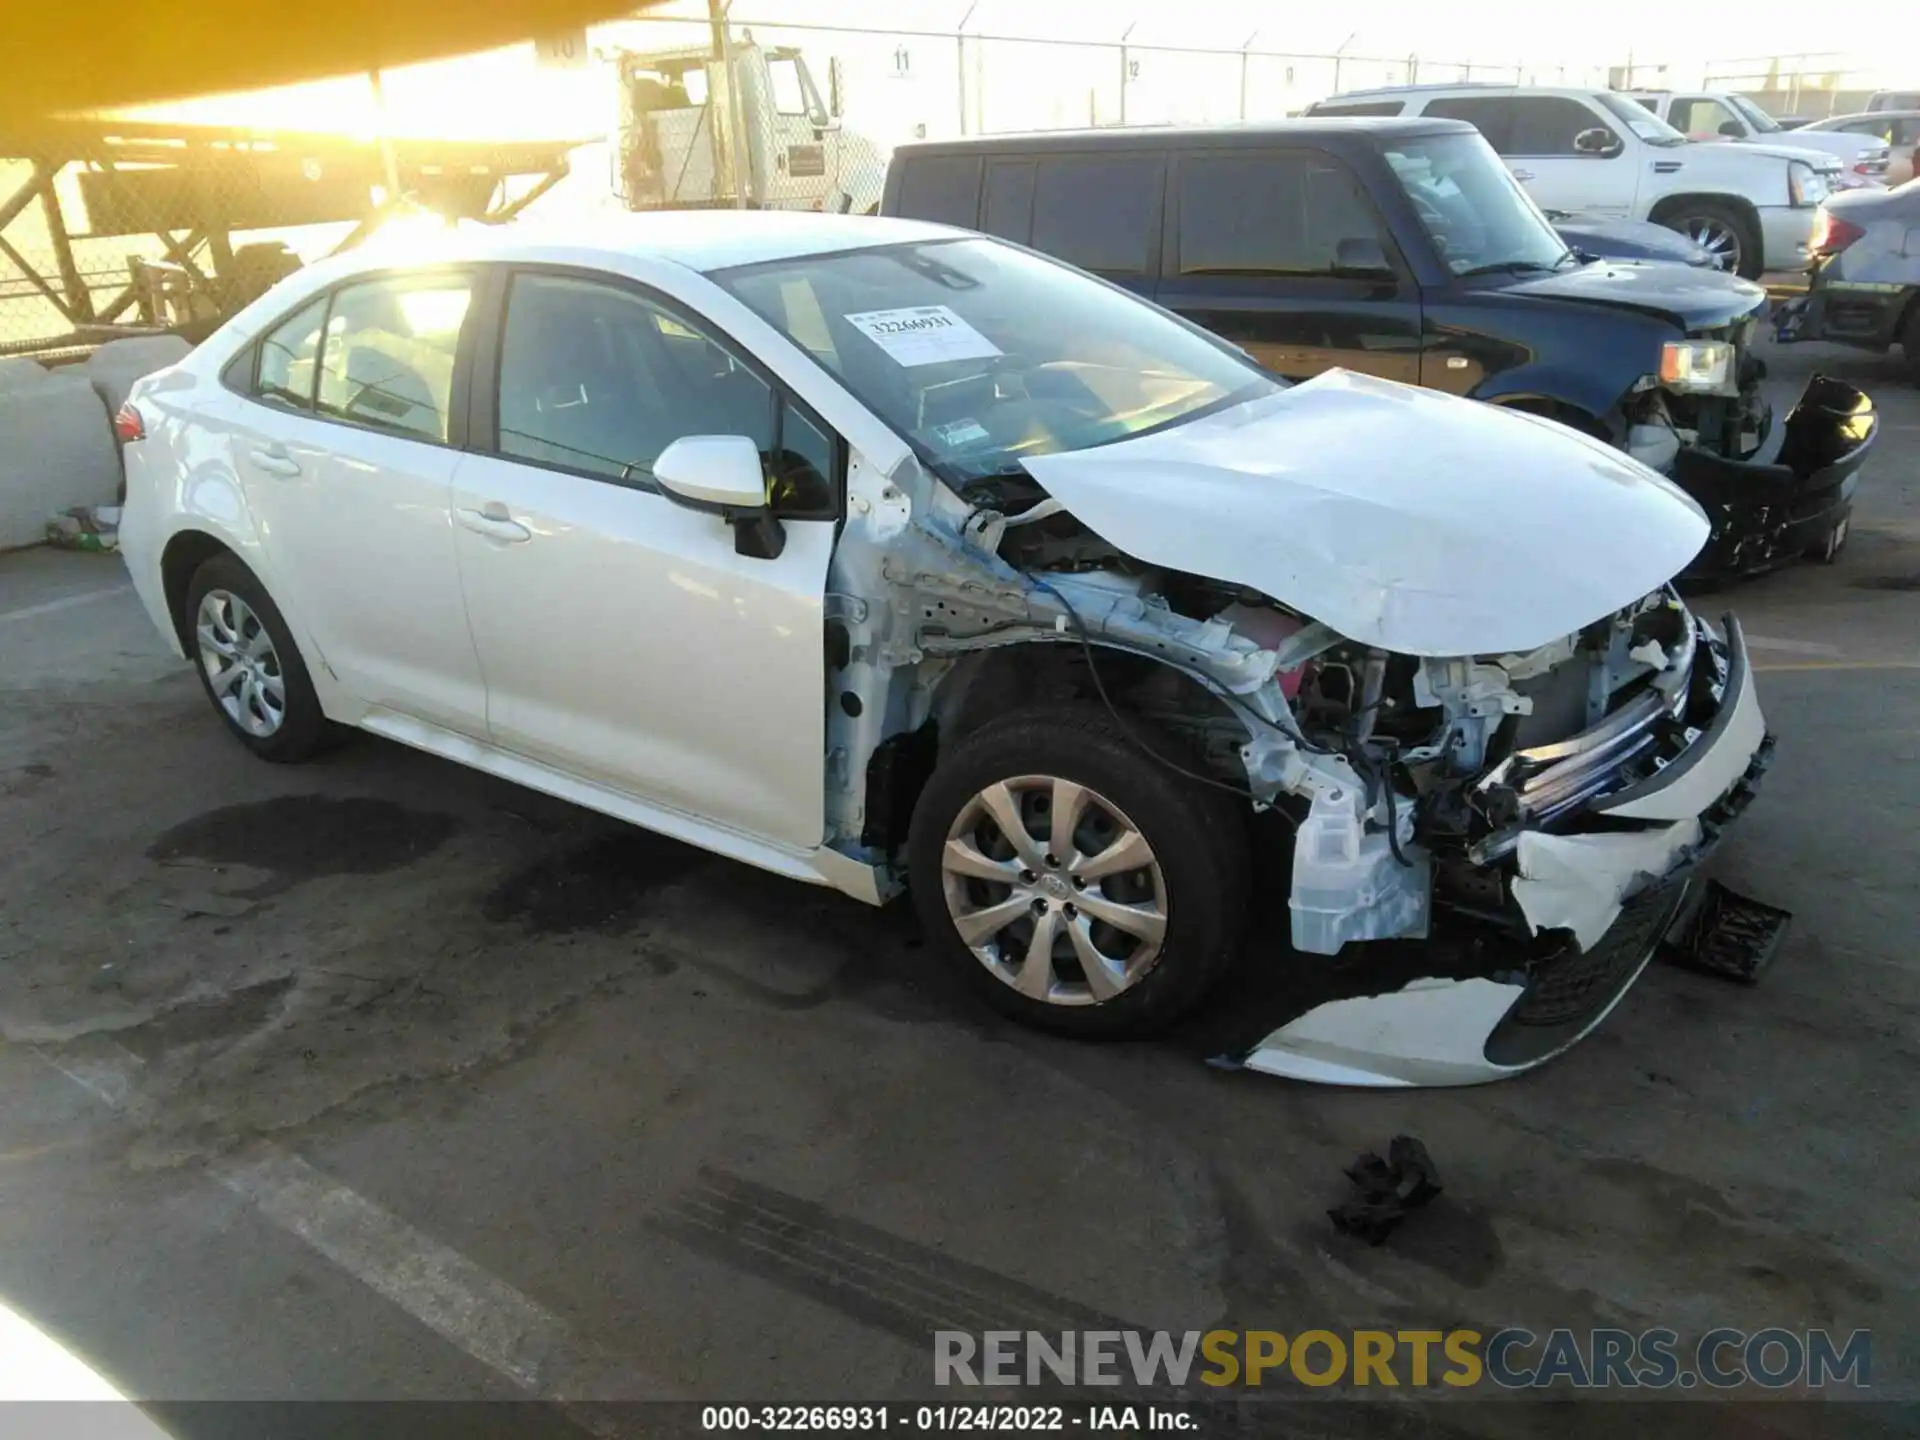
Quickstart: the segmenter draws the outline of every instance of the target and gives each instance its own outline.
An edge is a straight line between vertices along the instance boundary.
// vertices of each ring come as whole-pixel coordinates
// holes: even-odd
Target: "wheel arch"
[[[1102,703],[1101,689],[1118,711],[1166,735],[1165,715],[1180,711],[1216,727],[1228,721],[1238,733],[1237,745],[1249,737],[1244,722],[1199,675],[1165,658],[1091,640],[1093,667],[1089,667],[1088,648],[1075,639],[1031,640],[965,652],[937,681],[922,724],[910,733],[918,747],[916,761],[879,784],[871,767],[867,779],[868,840],[891,851],[904,842],[910,819],[934,767],[961,741],[988,722],[1014,710],[1076,701]],[[1204,745],[1178,762],[1198,766],[1208,763]]]
[[[207,531],[187,527],[175,532],[167,541],[160,556],[160,572],[167,613],[185,653],[191,654],[191,626],[185,608],[189,588],[193,576],[206,561],[220,555],[229,556],[253,573],[243,556],[227,542]]]

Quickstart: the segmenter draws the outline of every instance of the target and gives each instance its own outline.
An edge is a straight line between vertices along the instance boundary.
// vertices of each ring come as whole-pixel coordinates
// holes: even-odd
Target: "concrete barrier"
[[[110,417],[118,411],[135,381],[184,358],[192,349],[187,342],[174,335],[125,337],[102,344],[85,362],[85,371]]]
[[[76,368],[48,372],[29,360],[20,362],[42,372],[36,377],[11,365],[0,365],[0,550],[42,542],[49,516],[73,505],[114,505],[121,481],[121,467],[107,412],[88,375]]]

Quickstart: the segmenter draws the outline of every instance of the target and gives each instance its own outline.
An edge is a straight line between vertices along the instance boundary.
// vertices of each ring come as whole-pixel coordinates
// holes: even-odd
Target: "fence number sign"
[[[995,357],[1004,353],[947,306],[926,306],[850,314],[845,317],[849,323],[869,337],[903,368],[958,360]]]

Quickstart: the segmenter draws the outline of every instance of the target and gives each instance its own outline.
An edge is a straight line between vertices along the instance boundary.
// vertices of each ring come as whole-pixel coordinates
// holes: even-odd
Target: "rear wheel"
[[[1684,203],[1662,217],[1658,223],[1685,235],[1712,255],[1716,268],[1749,279],[1758,279],[1763,270],[1762,243],[1751,222],[1736,207],[1709,200]]]
[[[328,728],[308,672],[282,616],[256,577],[235,556],[223,554],[208,559],[193,574],[185,599],[189,647],[206,694],[235,737],[258,757],[275,762],[295,762],[307,758],[324,739]]]
[[[1247,844],[1245,819],[1230,797],[1188,779],[1145,755],[1105,710],[1081,706],[1048,706],[1008,715],[967,736],[935,770],[916,806],[907,848],[914,900],[938,954],[987,1002],[1010,1017],[1041,1028],[1088,1037],[1136,1036],[1165,1026],[1201,999],[1237,955],[1246,906]],[[1157,751],[1172,752],[1174,742],[1136,720],[1131,723]]]

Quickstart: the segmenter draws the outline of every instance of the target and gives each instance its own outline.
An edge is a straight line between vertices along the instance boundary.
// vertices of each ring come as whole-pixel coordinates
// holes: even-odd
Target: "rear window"
[[[1030,245],[1085,269],[1112,276],[1141,276],[1150,272],[1166,164],[1160,156],[1071,156],[1042,159],[1037,166]]]
[[[933,156],[907,158],[902,165],[896,213],[902,216],[972,229],[976,228],[982,163],[978,156]]]

